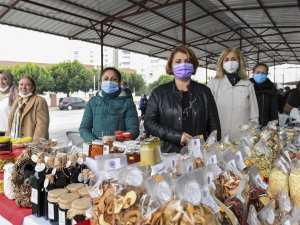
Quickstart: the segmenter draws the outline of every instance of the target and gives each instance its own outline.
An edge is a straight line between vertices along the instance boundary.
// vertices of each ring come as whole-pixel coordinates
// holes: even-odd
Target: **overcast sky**
[[[74,52],[78,50],[78,60],[83,63],[90,64],[91,56],[90,57],[92,51],[94,56],[94,61],[100,61],[98,55],[100,55],[100,46],[93,44],[85,42],[80,41],[70,40],[66,38],[48,34],[4,25],[0,25],[0,60],[9,61],[35,62],[46,63],[56,63],[68,60],[74,60],[75,56]]]

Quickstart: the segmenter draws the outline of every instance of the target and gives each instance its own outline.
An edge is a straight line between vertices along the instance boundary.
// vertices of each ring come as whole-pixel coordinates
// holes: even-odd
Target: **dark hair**
[[[262,66],[266,68],[268,74],[269,70],[269,67],[264,63],[258,63],[253,67],[252,71],[254,72],[255,71],[257,67]]]
[[[174,74],[173,73],[173,61],[174,55],[178,52],[179,52],[183,53],[187,55],[191,64],[193,64],[194,68],[194,72],[195,74],[198,67],[199,67],[199,63],[197,58],[192,50],[186,46],[182,45],[180,46],[178,46],[173,49],[169,58],[167,62],[166,69],[166,73],[170,75]]]
[[[31,83],[33,87],[33,92],[31,93],[36,94],[37,86],[35,80],[30,76],[23,76],[20,80],[24,79],[25,78],[29,80],[30,80]]]
[[[102,79],[102,77],[105,72],[109,70],[111,70],[115,72],[118,77],[119,81],[121,82],[122,75],[121,74],[119,70],[118,70],[114,67],[106,67],[102,72],[100,78],[100,82]]]

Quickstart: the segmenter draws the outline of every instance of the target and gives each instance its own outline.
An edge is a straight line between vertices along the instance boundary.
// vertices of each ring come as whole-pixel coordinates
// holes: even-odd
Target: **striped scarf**
[[[23,100],[18,103],[18,106],[15,111],[13,120],[12,125],[10,137],[16,139],[16,138],[20,138],[22,137],[21,132],[21,119],[23,111],[30,98],[24,98]]]

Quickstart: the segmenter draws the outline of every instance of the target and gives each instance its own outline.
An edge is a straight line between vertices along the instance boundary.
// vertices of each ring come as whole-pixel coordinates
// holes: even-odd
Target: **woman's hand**
[[[188,141],[192,136],[184,132],[183,132],[181,136],[181,140],[180,145],[182,146],[186,145]]]

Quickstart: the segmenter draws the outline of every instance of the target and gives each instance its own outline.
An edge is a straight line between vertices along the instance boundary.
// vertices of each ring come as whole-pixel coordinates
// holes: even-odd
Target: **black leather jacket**
[[[153,91],[148,101],[144,123],[145,128],[151,135],[159,137],[163,141],[162,148],[162,152],[175,152],[179,153],[182,147],[180,144],[182,132],[182,93],[177,88],[174,81],[161,85],[154,90]],[[189,135],[193,136],[203,134],[205,139],[214,130],[218,130],[218,140],[221,136],[221,131],[218,113],[214,98],[209,88],[202,84],[200,84],[192,80],[188,88],[190,100],[196,99],[196,101],[192,107],[193,133]]]

